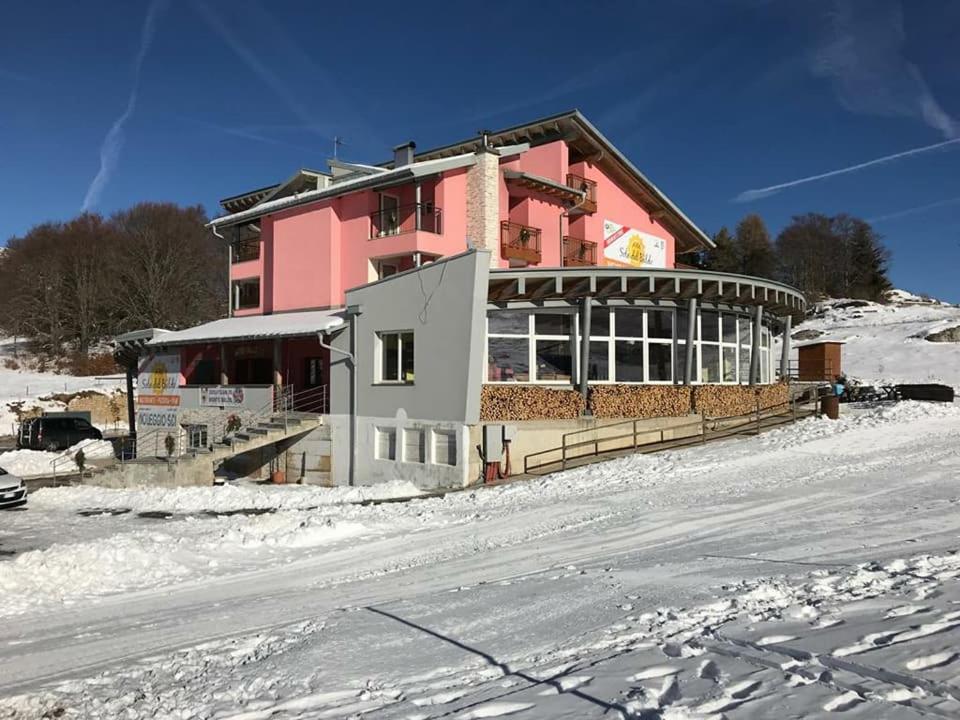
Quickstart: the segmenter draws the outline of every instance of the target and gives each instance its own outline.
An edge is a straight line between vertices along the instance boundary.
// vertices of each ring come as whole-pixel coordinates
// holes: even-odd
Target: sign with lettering
[[[180,369],[180,355],[175,353],[157,353],[148,355],[141,360],[138,370],[137,392],[139,405],[153,405],[176,406],[180,404],[179,386],[181,377]]]
[[[603,256],[607,263],[628,267],[636,267],[665,268],[667,263],[667,240],[663,238],[610,221],[604,220],[604,239]]]
[[[218,387],[200,387],[200,406],[226,407],[229,406],[233,407],[242,406],[245,398],[244,387],[229,387],[222,386]]]
[[[136,423],[138,430],[156,429],[159,428],[173,430],[178,428],[178,412],[177,408],[164,407],[142,407],[138,410]]]

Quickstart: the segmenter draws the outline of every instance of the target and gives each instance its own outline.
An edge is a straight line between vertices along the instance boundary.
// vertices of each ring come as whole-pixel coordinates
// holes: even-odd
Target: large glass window
[[[588,381],[596,381],[605,382],[610,380],[609,353],[609,340],[590,341],[590,360],[588,368]]]
[[[647,338],[673,339],[673,310],[647,310]]]
[[[700,382],[705,383],[717,383],[721,382],[719,345],[707,345],[705,344],[701,346],[700,363]]]
[[[573,383],[574,355],[574,339],[576,316],[573,312],[539,312],[523,310],[508,310],[488,312],[488,361],[487,382],[524,382]]]
[[[536,342],[536,371],[538,380],[552,382],[571,382],[573,367],[571,342],[567,339],[560,340],[550,339],[543,340],[538,338]]]
[[[615,345],[615,373],[617,382],[644,382],[644,345],[642,340],[616,340]]]
[[[495,382],[526,382],[530,381],[529,364],[529,338],[520,339],[512,338],[488,337],[488,381]]]
[[[648,381],[653,382],[669,382],[673,380],[672,369],[672,345],[665,343],[650,343],[648,346]]]

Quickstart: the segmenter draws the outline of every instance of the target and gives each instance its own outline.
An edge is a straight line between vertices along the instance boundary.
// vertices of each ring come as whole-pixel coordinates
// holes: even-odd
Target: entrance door
[[[300,396],[296,409],[300,411],[322,413],[328,411],[326,391],[318,388],[325,388],[326,382],[324,368],[324,358],[320,357],[305,358],[304,390]],[[315,392],[306,392],[309,390],[315,390]]]

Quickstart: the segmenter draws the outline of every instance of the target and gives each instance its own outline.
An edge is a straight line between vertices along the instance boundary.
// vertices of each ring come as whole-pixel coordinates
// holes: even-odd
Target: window
[[[414,336],[412,331],[404,331],[400,332],[385,332],[377,333],[380,345],[380,369],[378,382],[385,383],[414,383]]]
[[[233,263],[240,263],[259,259],[260,255],[260,232],[259,221],[246,225],[237,226],[234,230],[234,236],[231,242],[231,259]]]
[[[487,382],[522,382],[571,383],[573,379],[576,315],[570,312],[539,312],[507,310],[488,312],[488,336],[487,345],[488,365]]]
[[[425,433],[423,429],[414,427],[415,428],[406,428],[403,433],[404,437],[404,453],[403,460],[406,462],[419,463],[424,463],[426,454],[425,441]]]
[[[379,199],[379,227],[374,229],[377,236],[394,235],[400,233],[399,203],[399,199],[395,196],[384,194],[380,194]]]
[[[208,425],[186,425],[186,430],[188,442],[188,447],[192,449],[199,449],[208,447]]]
[[[457,465],[457,437],[455,431],[449,430],[433,430],[434,457],[434,463],[440,465],[448,465],[453,466]]]
[[[305,358],[305,367],[304,384],[305,388],[314,388],[324,384],[323,377],[323,358],[319,357]]]
[[[397,431],[395,427],[376,427],[376,437],[375,458],[385,460],[396,460],[396,437]]]
[[[238,310],[256,308],[260,305],[260,278],[238,280],[233,282],[233,289],[234,309]]]

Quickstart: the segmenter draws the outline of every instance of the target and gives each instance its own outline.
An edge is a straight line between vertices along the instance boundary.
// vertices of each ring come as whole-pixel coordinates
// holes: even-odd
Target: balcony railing
[[[260,242],[259,238],[246,238],[241,240],[237,240],[231,243],[232,252],[231,253],[231,261],[235,264],[259,259],[260,255]]]
[[[568,236],[564,236],[562,240],[563,258],[563,266],[593,266],[597,264],[597,243],[579,238]]]
[[[432,203],[415,203],[408,205],[384,209],[371,213],[371,239],[386,237],[416,231],[423,231],[438,234],[442,233],[441,210]]]
[[[597,209],[597,183],[576,174],[568,173],[566,184],[570,187],[585,193],[585,198],[578,204],[578,208],[588,213],[594,213]]]
[[[502,258],[521,260],[531,263],[539,263],[541,259],[541,229],[517,223],[504,221],[501,225],[501,254]]]

